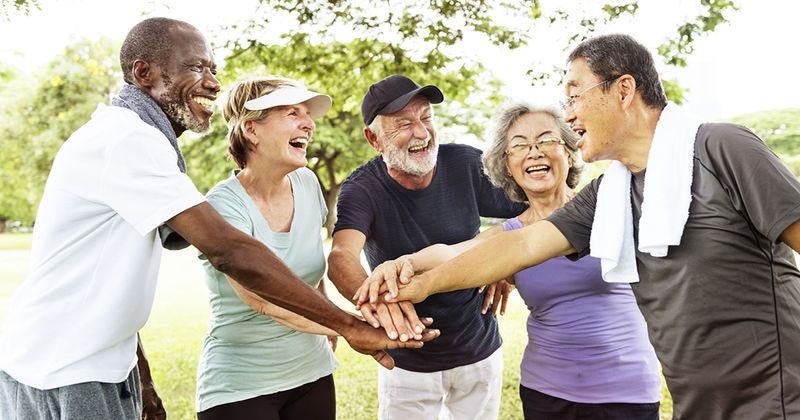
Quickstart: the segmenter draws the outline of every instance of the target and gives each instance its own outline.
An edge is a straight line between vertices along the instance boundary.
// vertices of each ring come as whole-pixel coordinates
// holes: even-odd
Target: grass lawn
[[[143,343],[151,365],[157,388],[165,404],[170,419],[195,419],[194,402],[195,372],[208,314],[206,290],[202,278],[202,270],[193,250],[164,251],[155,303],[149,321],[141,332]],[[377,368],[371,358],[355,353],[341,339],[335,355],[341,364],[334,375],[337,389],[337,418],[345,420],[376,419],[377,406]],[[521,407],[518,396],[519,364],[526,341],[525,321],[529,311],[515,293],[509,310],[500,322],[503,340],[504,370],[503,393],[499,418],[503,420],[522,419]],[[30,234],[1,234],[0,239],[0,322],[4,319],[8,309],[8,298],[28,272]],[[671,401],[665,387],[661,418],[670,419],[672,410]],[[336,303],[345,304],[339,297]],[[338,295],[331,286],[328,290]]]

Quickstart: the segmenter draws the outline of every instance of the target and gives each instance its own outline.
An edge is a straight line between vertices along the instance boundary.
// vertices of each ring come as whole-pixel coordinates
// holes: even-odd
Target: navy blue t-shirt
[[[407,190],[391,178],[381,157],[373,159],[355,170],[342,185],[337,205],[338,217],[334,232],[344,229],[355,229],[366,235],[365,252],[369,265],[373,269],[382,262],[415,252],[435,243],[454,244],[473,238],[479,231],[480,216],[505,218],[514,217],[527,207],[511,201],[502,190],[495,188],[483,173],[480,150],[466,145],[444,144],[440,146],[436,168],[431,184],[423,190]],[[441,330],[441,336],[417,350],[403,349],[389,351],[398,367],[411,371],[430,372],[444,370],[477,362],[486,358],[499,348],[501,341],[495,317],[490,314],[481,315],[480,310],[483,298],[476,288],[436,294],[415,305],[417,315],[434,317],[434,327]]]

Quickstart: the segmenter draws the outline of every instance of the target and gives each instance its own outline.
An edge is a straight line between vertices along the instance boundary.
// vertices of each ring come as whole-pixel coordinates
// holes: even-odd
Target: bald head
[[[182,21],[160,17],[145,19],[133,27],[129,32],[120,50],[120,63],[125,82],[133,85],[133,63],[137,60],[142,60],[164,66],[176,46],[172,41],[174,31],[186,31],[199,32],[194,26]]]

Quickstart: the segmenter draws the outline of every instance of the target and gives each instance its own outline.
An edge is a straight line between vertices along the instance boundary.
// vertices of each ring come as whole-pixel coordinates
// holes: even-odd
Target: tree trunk
[[[7,223],[7,219],[3,218],[0,218],[0,233],[4,233],[6,231]]]
[[[323,191],[323,195],[328,209],[327,217],[325,222],[325,226],[327,231],[327,237],[329,240],[332,236],[334,227],[336,220],[336,206],[340,184],[333,184],[327,191]]]

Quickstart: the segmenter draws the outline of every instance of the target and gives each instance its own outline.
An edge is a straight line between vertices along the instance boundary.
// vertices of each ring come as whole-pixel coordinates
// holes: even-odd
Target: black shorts
[[[660,402],[648,403],[579,403],[551,396],[520,385],[520,397],[522,401],[523,411],[525,420],[652,420],[659,420]]]
[[[305,420],[309,419],[330,420],[336,420],[335,388],[332,374],[292,389],[249,399],[215,406],[201,412],[197,413],[198,420],[249,420],[253,419],[266,420]]]

